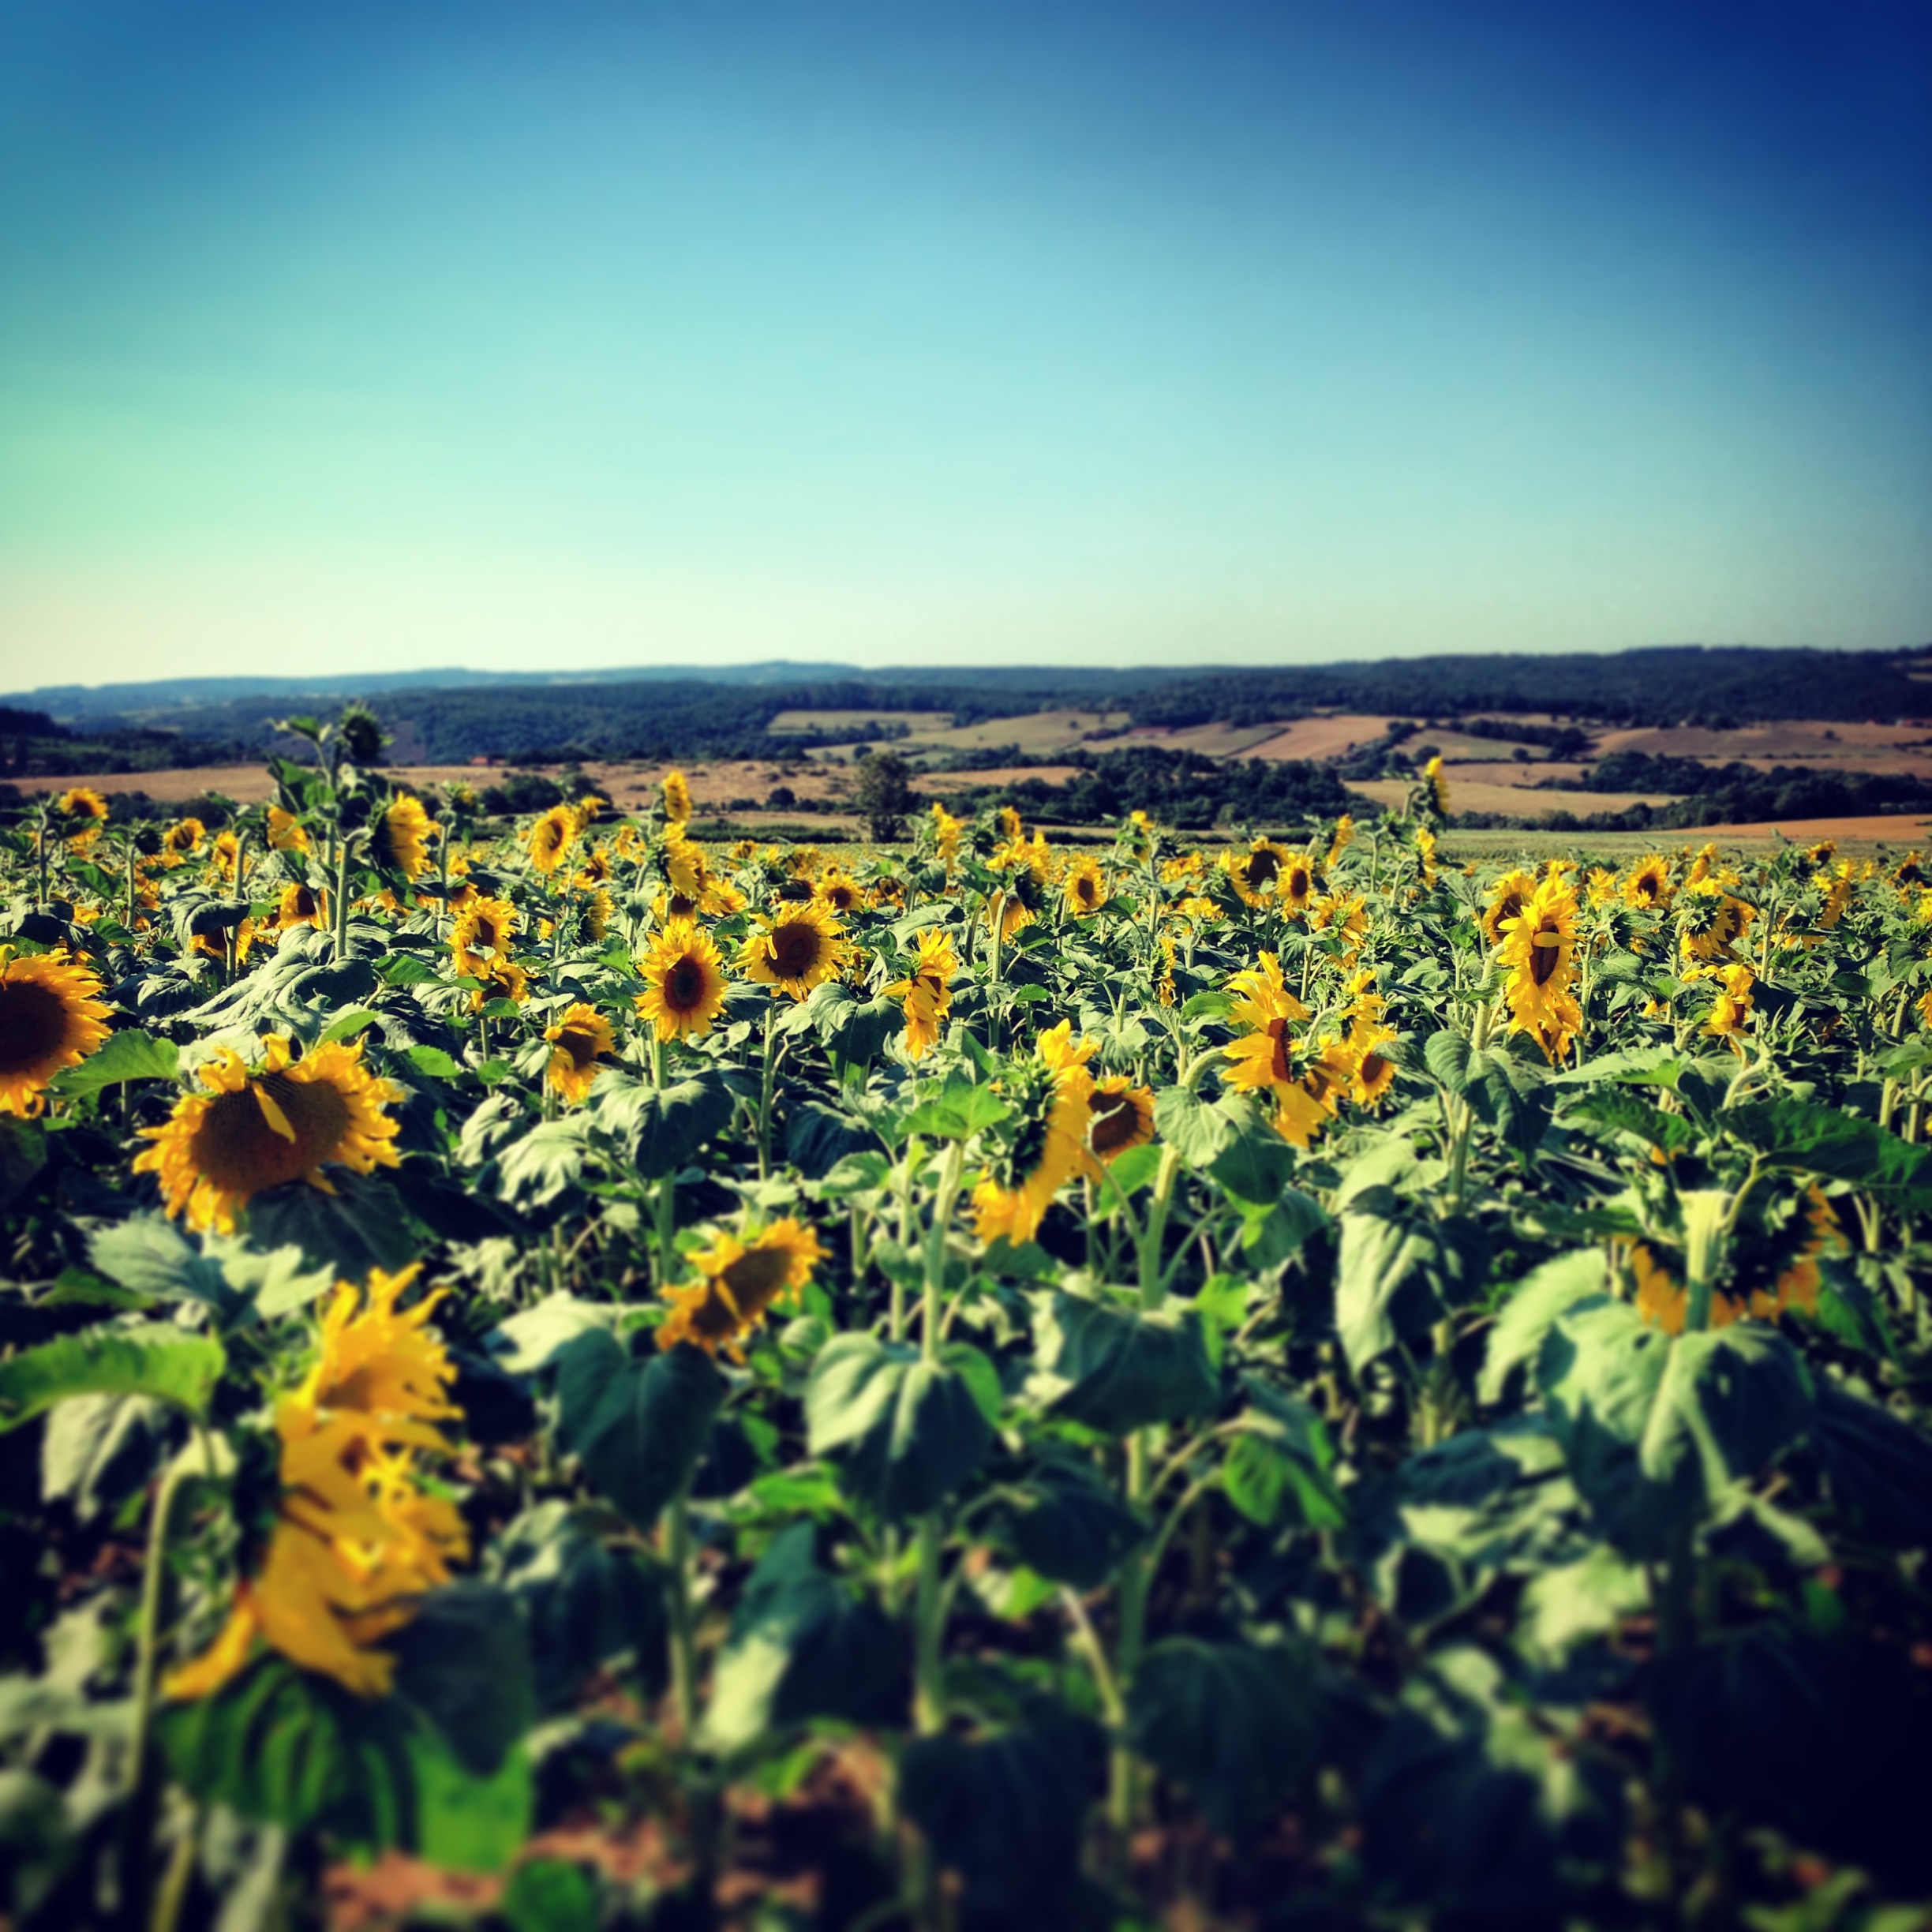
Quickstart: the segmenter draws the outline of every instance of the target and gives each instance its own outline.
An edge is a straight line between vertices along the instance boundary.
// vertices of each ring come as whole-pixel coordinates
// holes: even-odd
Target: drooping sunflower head
[[[205,1092],[184,1095],[164,1126],[141,1130],[152,1144],[135,1159],[134,1169],[157,1174],[168,1215],[183,1215],[193,1230],[233,1232],[236,1213],[256,1194],[298,1180],[328,1189],[321,1169],[337,1163],[365,1176],[378,1165],[398,1165],[392,1143],[399,1129],[384,1107],[405,1097],[399,1086],[372,1074],[362,1062],[363,1042],[324,1043],[293,1061],[293,1043],[286,1035],[266,1037],[261,1064],[252,1069],[230,1048],[199,1069]]]
[[[688,822],[693,814],[693,802],[686,775],[680,769],[672,769],[662,782],[662,796],[666,819],[672,824],[680,825]]]
[[[1425,765],[1423,775],[1434,809],[1445,818],[1449,815],[1451,808],[1450,794],[1441,757],[1438,754],[1431,758]]]
[[[589,792],[580,796],[570,805],[580,830],[587,830],[608,808],[610,801],[601,794]]]
[[[600,845],[588,847],[581,857],[573,882],[578,888],[587,890],[608,882],[612,875],[612,866],[609,851]]]
[[[1355,832],[1355,826],[1351,814],[1344,814],[1337,822],[1325,862],[1327,867],[1332,868],[1336,864],[1342,854],[1353,841]]]
[[[664,1350],[685,1342],[714,1355],[721,1349],[735,1360],[744,1360],[743,1341],[762,1324],[768,1310],[781,1298],[795,1300],[807,1285],[822,1252],[814,1230],[788,1217],[771,1226],[747,1244],[729,1234],[721,1234],[710,1249],[692,1257],[701,1279],[696,1283],[665,1290],[673,1310],[657,1330],[657,1346]]]
[[[43,1109],[45,1089],[57,1074],[88,1057],[109,1036],[108,1007],[99,999],[103,984],[91,969],[63,951],[16,957],[9,947],[0,946],[0,1111],[28,1118]]]
[[[582,1102],[588,1094],[600,1062],[614,1054],[616,1042],[609,1020],[588,1004],[579,1001],[568,1006],[544,1035],[554,1048],[546,1072],[549,1083],[571,1104]]]
[[[283,888],[278,908],[277,931],[284,933],[304,926],[322,930],[330,930],[326,893],[301,882],[293,882]]]
[[[802,1001],[814,987],[839,974],[851,950],[838,921],[828,908],[810,900],[799,904],[784,904],[769,918],[760,918],[753,933],[744,941],[739,961],[740,970],[752,979]]]
[[[1149,1088],[1134,1086],[1126,1076],[1109,1076],[1095,1083],[1089,1103],[1088,1144],[1095,1158],[1107,1165],[1131,1149],[1148,1144],[1154,1137],[1153,1095]]]
[[[1108,895],[1104,876],[1098,863],[1091,859],[1082,859],[1068,867],[1062,886],[1063,895],[1068,911],[1076,916],[1086,916],[1095,913],[1107,903]]]
[[[1676,908],[1680,931],[1680,949],[1686,957],[1707,961],[1728,956],[1755,918],[1754,909],[1724,890],[1717,881],[1708,877],[1694,881],[1678,898]]]
[[[688,917],[669,920],[654,936],[640,964],[647,989],[635,1001],[638,1014],[653,1024],[659,1040],[698,1038],[706,1035],[725,1005],[728,987],[722,955],[710,935]]]
[[[199,851],[206,837],[206,827],[200,819],[189,816],[176,822],[162,835],[163,858],[176,864]]]
[[[427,1326],[444,1291],[428,1294],[405,1312],[398,1305],[421,1271],[418,1263],[393,1273],[372,1268],[365,1291],[340,1281],[321,1320],[321,1353],[298,1391],[296,1398],[310,1409],[349,1410],[384,1418],[432,1421],[461,1414],[447,1397],[458,1373],[441,1339]]]
[[[1501,945],[1509,926],[1521,915],[1537,886],[1534,876],[1522,870],[1511,870],[1496,880],[1490,888],[1489,900],[1480,923],[1485,942],[1492,948]]]
[[[406,881],[414,881],[427,865],[427,842],[436,831],[420,801],[405,793],[394,796],[372,824],[370,856],[381,869],[399,872]]]
[[[963,828],[961,821],[947,811],[942,804],[935,801],[930,809],[932,831],[935,848],[949,872],[956,859]]]
[[[526,844],[533,867],[540,874],[549,875],[556,871],[577,838],[579,828],[576,816],[568,806],[559,804],[537,817],[526,834]]]
[[[1813,867],[1822,867],[1827,864],[1836,856],[1837,848],[1835,841],[1825,839],[1814,844],[1808,848],[1807,855]]]

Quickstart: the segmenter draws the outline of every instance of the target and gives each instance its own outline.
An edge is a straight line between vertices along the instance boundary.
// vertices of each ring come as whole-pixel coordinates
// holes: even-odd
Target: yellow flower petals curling
[[[701,1278],[696,1283],[667,1288],[662,1292],[673,1309],[657,1332],[661,1350],[687,1342],[714,1355],[721,1349],[737,1361],[744,1360],[743,1340],[762,1324],[767,1310],[779,1300],[796,1297],[809,1282],[822,1253],[814,1230],[789,1217],[773,1225],[747,1245],[731,1234],[721,1234],[711,1248],[692,1258]]]
[[[0,947],[0,1111],[24,1118],[36,1115],[44,1108],[46,1088],[58,1073],[80,1063],[109,1037],[108,1008],[99,998],[103,986],[91,968],[63,950],[16,957],[9,947]]]
[[[363,1042],[325,1043],[294,1061],[290,1038],[273,1034],[264,1039],[263,1064],[252,1069],[230,1048],[199,1069],[200,1080],[212,1091],[185,1095],[166,1125],[141,1132],[153,1144],[136,1157],[133,1170],[158,1175],[167,1215],[182,1215],[193,1230],[232,1233],[237,1213],[254,1194],[301,1179],[331,1191],[321,1169],[337,1163],[362,1175],[399,1162],[392,1144],[398,1127],[382,1110],[406,1097],[399,1085],[372,1074],[362,1062]]]

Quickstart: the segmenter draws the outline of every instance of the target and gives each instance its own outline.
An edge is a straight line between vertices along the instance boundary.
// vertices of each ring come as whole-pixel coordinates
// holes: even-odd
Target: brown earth
[[[1340,713],[1293,721],[1254,746],[1249,754],[1263,758],[1313,760],[1339,758],[1383,736],[1391,720],[1385,715]]]
[[[1795,721],[1721,730],[1688,727],[1607,731],[1597,737],[1599,755],[1629,750],[1661,756],[1698,758],[1716,762],[1762,760],[1775,762],[1854,759],[1911,748],[1932,749],[1932,718],[1901,724],[1851,723]]]

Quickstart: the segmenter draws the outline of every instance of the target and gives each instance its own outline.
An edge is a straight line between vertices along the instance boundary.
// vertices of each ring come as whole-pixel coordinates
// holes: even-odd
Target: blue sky
[[[0,683],[448,664],[527,668],[790,657],[863,662],[1282,663],[1468,649],[1598,649],[1682,640],[1886,646],[1932,641],[1932,15],[1916,2],[1573,4],[919,4],[915,0],[668,5],[0,0]]]

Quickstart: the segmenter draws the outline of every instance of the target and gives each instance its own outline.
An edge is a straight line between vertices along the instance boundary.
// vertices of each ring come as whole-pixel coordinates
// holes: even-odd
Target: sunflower
[[[1851,899],[1857,878],[1853,868],[1848,863],[1840,865],[1835,874],[1821,871],[1812,882],[1825,895],[1825,901],[1819,912],[1818,923],[1822,930],[1833,930],[1841,919]]]
[[[78,822],[96,831],[108,818],[110,808],[105,797],[91,788],[78,787],[68,790],[58,801],[54,810],[65,822]]]
[[[208,876],[219,881],[232,882],[235,881],[238,864],[241,863],[242,852],[239,837],[232,829],[227,829],[216,835],[211,847],[212,863]]]
[[[206,837],[206,829],[202,821],[189,816],[176,822],[162,834],[162,854],[164,863],[171,867],[184,862],[185,859],[200,850]]]
[[[1101,867],[1091,858],[1080,859],[1069,867],[1061,887],[1067,911],[1077,916],[1085,916],[1095,913],[1107,903],[1108,895]]]
[[[326,893],[298,881],[284,887],[279,898],[276,930],[283,933],[305,926],[326,931],[330,927]]]
[[[546,1029],[545,1037],[555,1048],[548,1065],[547,1080],[567,1102],[575,1104],[585,1099],[597,1073],[598,1062],[614,1054],[616,1043],[610,1022],[589,1005],[578,1001],[565,1009],[556,1023]]]
[[[667,774],[662,783],[662,795],[665,818],[671,824],[680,826],[689,822],[693,814],[693,803],[687,777],[680,769],[673,769]]]
[[[1416,830],[1416,841],[1423,887],[1433,888],[1438,879],[1437,842],[1436,834],[1426,825],[1418,825]]]
[[[1354,1080],[1354,1071],[1340,1042],[1326,1038],[1313,1047],[1288,1031],[1301,1002],[1285,994],[1270,1013],[1266,1000],[1250,1001],[1245,1008],[1250,1032],[1221,1050],[1234,1065],[1226,1079],[1235,1088],[1267,1093],[1275,1100],[1276,1129],[1295,1146],[1305,1149],[1331,1118]]]
[[[1720,985],[1712,1013],[1703,1030],[1706,1035],[1725,1039],[1736,1051],[1743,1052],[1739,1043],[1753,1005],[1751,990],[1756,976],[1750,965],[1740,962],[1720,969],[1717,975]]]
[[[1254,839],[1247,853],[1225,855],[1221,863],[1237,896],[1247,906],[1258,908],[1264,904],[1267,895],[1275,888],[1279,873],[1294,856],[1286,847],[1264,837]]]
[[[639,1016],[652,1023],[659,1041],[703,1037],[725,1005],[728,986],[722,957],[713,940],[687,918],[671,919],[658,930],[639,964],[647,989],[635,1002]]]
[[[1350,1097],[1355,1103],[1372,1109],[1379,1106],[1395,1081],[1396,1063],[1379,1050],[1395,1037],[1395,1031],[1370,1018],[1359,1016],[1352,1020],[1342,1043],[1350,1071]]]
[[[410,1620],[421,1597],[450,1581],[451,1564],[470,1555],[468,1532],[454,1503],[422,1492],[417,1466],[421,1456],[453,1453],[436,1424],[462,1413],[447,1398],[456,1372],[442,1342],[425,1328],[441,1296],[431,1294],[405,1312],[396,1305],[420,1271],[414,1265],[393,1275],[372,1268],[366,1293],[342,1282],[323,1317],[320,1356],[300,1386],[275,1405],[281,1494],[264,1554],[255,1575],[238,1583],[229,1619],[209,1649],[166,1681],[170,1698],[192,1700],[215,1694],[248,1665],[258,1638],[302,1668],[328,1676],[358,1697],[386,1695],[392,1683],[394,1657],[371,1646]]]
[[[960,821],[946,811],[942,804],[935,802],[930,808],[931,822],[934,846],[949,876],[954,868],[963,828]]]
[[[373,861],[380,868],[399,872],[406,881],[414,881],[427,865],[426,841],[437,833],[420,801],[403,793],[393,797],[373,826],[370,854]]]
[[[695,1283],[663,1290],[673,1310],[657,1329],[657,1342],[661,1350],[685,1342],[714,1356],[721,1348],[738,1362],[744,1360],[743,1340],[762,1322],[767,1309],[781,1299],[796,1299],[809,1282],[822,1252],[814,1230],[788,1217],[767,1229],[748,1245],[730,1234],[721,1234],[710,1249],[691,1257],[702,1279]]]
[[[497,998],[507,998],[519,1004],[528,998],[529,975],[524,966],[505,955],[483,962],[483,968],[477,975],[482,983],[471,993],[471,1011],[480,1012],[485,1005]]]
[[[1486,942],[1492,949],[1503,945],[1507,927],[1519,917],[1536,889],[1537,882],[1533,875],[1522,870],[1512,870],[1497,878],[1491,886],[1488,904],[1481,919],[1481,930]]]
[[[588,891],[608,882],[612,876],[613,870],[609,852],[601,846],[590,846],[583,854],[572,881],[573,885],[580,889]]]
[[[674,823],[667,828],[662,843],[661,854],[665,876],[674,894],[696,903],[702,896],[710,870],[702,849],[685,837],[681,823]]]
[[[1001,837],[1009,841],[1018,841],[1023,838],[1023,822],[1016,808],[1002,806],[995,813],[995,826]]]
[[[576,817],[568,807],[559,804],[536,818],[526,836],[532,865],[539,874],[547,875],[556,871],[577,838],[579,829]]]
[[[835,915],[842,918],[861,908],[864,897],[863,889],[852,875],[835,866],[829,867],[818,881],[813,894],[818,903]]]
[[[1259,953],[1257,966],[1238,971],[1230,977],[1226,990],[1234,997],[1230,1017],[1238,1024],[1254,1028],[1278,1017],[1306,1020],[1309,1011],[1297,997],[1286,989],[1277,954],[1264,950]]]
[[[1686,957],[1707,961],[1732,957],[1732,949],[1756,918],[1753,908],[1725,891],[1719,882],[1707,877],[1694,879],[1680,897],[1678,906],[1681,951]]]
[[[459,976],[485,977],[491,960],[507,957],[508,947],[519,916],[513,905],[500,897],[477,897],[459,915],[450,939],[454,964]]]
[[[1828,864],[1837,856],[1837,848],[1835,841],[1826,839],[1814,843],[1807,848],[1807,856],[1813,866],[1821,867]]]
[[[850,951],[837,919],[824,907],[810,901],[783,906],[768,918],[758,917],[754,931],[744,940],[739,959],[739,969],[751,979],[801,1002],[815,987],[838,975]]]
[[[1808,1314],[1815,1313],[1822,1278],[1817,1259],[1822,1253],[1843,1254],[1848,1246],[1834,1209],[1815,1182],[1807,1190],[1810,1233],[1797,1259],[1779,1275],[1771,1292],[1754,1291],[1750,1298],[1751,1313],[1769,1320],[1795,1306]]]
[[[1042,898],[1039,886],[1030,870],[1023,869],[1014,874],[1009,886],[990,895],[988,902],[989,923],[997,921],[999,937],[1002,944],[1034,923]]]
[[[292,1064],[293,1043],[285,1034],[265,1038],[262,1065],[252,1070],[231,1048],[199,1069],[200,1080],[212,1092],[186,1095],[178,1102],[167,1125],[141,1132],[153,1144],[135,1158],[134,1170],[157,1174],[169,1217],[184,1213],[190,1229],[233,1233],[236,1211],[258,1193],[301,1179],[332,1193],[321,1168],[333,1163],[366,1176],[378,1165],[399,1165],[392,1143],[399,1129],[383,1106],[406,1097],[400,1086],[372,1074],[362,1063],[363,1042],[324,1043]]]
[[[1334,868],[1343,852],[1354,838],[1355,827],[1352,815],[1345,814],[1338,820],[1325,861],[1326,868]]]
[[[109,1037],[108,1007],[99,1000],[103,984],[92,970],[63,950],[15,957],[10,947],[0,946],[0,1110],[23,1118],[36,1116],[45,1107],[44,1091],[55,1075],[91,1055]]]
[[[1151,1142],[1155,1131],[1152,1091],[1148,1088],[1134,1086],[1127,1076],[1109,1076],[1095,1083],[1090,1099],[1088,1140],[1091,1153],[1100,1163],[1110,1165],[1128,1151]]]
[[[304,852],[310,851],[310,843],[306,832],[296,816],[278,806],[271,805],[268,809],[266,842],[271,851]]]
[[[1276,901],[1295,916],[1305,916],[1313,901],[1318,883],[1317,861],[1311,852],[1293,852],[1277,874],[1275,888]]]
[[[1002,1153],[975,1186],[972,1198],[977,1237],[987,1243],[1002,1237],[1016,1248],[1032,1238],[1060,1186],[1080,1170],[1089,1157],[1086,1146],[1094,1082],[1084,1064],[1095,1050],[1095,1042],[1072,1039],[1070,1021],[1063,1020],[1039,1037],[1034,1059],[1023,1064],[1005,1090],[1014,1110]]]
[[[1576,897],[1565,878],[1559,875],[1539,883],[1519,915],[1510,925],[1497,957],[1511,971],[1504,995],[1511,1012],[1511,1031],[1533,1033],[1552,1063],[1565,1057],[1571,1038],[1582,1025],[1582,1012],[1570,990],[1576,977],[1575,945]]]
[[[1634,867],[1623,885],[1623,895],[1627,903],[1635,908],[1667,909],[1674,895],[1669,861],[1661,854],[1653,854]]]
[[[1316,930],[1335,932],[1352,943],[1366,933],[1368,919],[1364,898],[1338,893],[1329,893],[1315,901],[1311,908],[1311,923]],[[1352,944],[1343,958],[1351,961],[1354,954]]]
[[[1437,813],[1446,818],[1451,814],[1450,793],[1440,755],[1430,757],[1424,768],[1423,778],[1428,788],[1430,803]]]
[[[882,996],[902,999],[906,1024],[901,1043],[910,1059],[922,1058],[940,1038],[940,1025],[949,1010],[952,997],[949,983],[960,968],[950,937],[930,927],[917,934],[917,955],[908,978],[884,987]]]
[[[602,795],[592,792],[580,796],[571,806],[580,830],[586,829],[597,821],[608,807],[610,801]]]
[[[231,945],[234,961],[238,968],[245,963],[258,934],[253,916],[243,916],[238,926],[230,927],[220,908],[211,908],[192,915],[189,923],[189,953],[210,958],[227,965]]]

